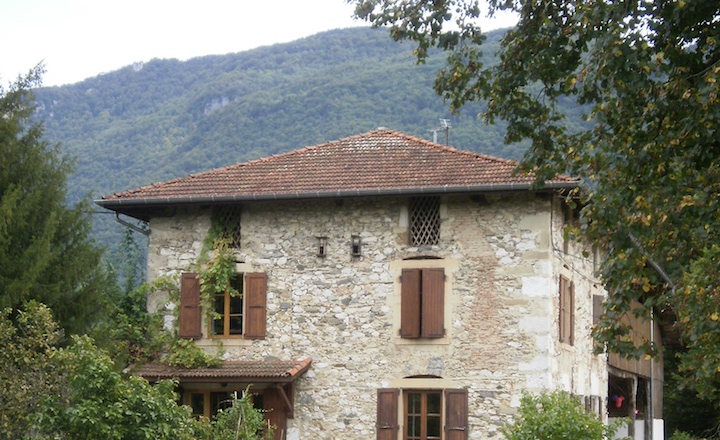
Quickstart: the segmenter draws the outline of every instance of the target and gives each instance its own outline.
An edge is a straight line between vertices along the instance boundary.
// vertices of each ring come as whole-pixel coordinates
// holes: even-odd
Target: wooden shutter
[[[560,276],[559,285],[560,314],[559,317],[559,340],[572,345],[574,342],[574,283],[563,276]]]
[[[566,333],[567,329],[566,322],[567,318],[566,289],[566,285],[568,284],[568,280],[563,276],[561,275],[559,279],[559,342],[566,342],[567,337]]]
[[[377,415],[376,420],[377,436],[377,440],[396,440],[398,429],[398,403],[399,389],[377,389]]]
[[[179,318],[179,335],[181,338],[194,339],[198,339],[202,337],[201,326],[200,292],[199,281],[196,273],[182,273],[181,278],[180,305]]]
[[[445,389],[446,420],[445,425],[446,440],[466,440],[468,437],[468,397],[466,389]]]
[[[426,338],[440,338],[444,336],[444,269],[423,269],[421,286],[422,290],[421,299],[422,308],[421,321],[421,337]]]
[[[266,287],[267,285],[265,273],[249,273],[245,275],[245,289],[244,298],[246,311],[245,334],[245,338],[252,339],[263,339],[266,334]]]
[[[569,342],[572,346],[574,343],[574,331],[575,311],[574,286],[574,282],[570,281],[568,290],[569,302],[570,305],[569,310],[569,332],[568,336]]]
[[[421,314],[420,305],[421,293],[420,289],[421,277],[421,271],[418,269],[403,269],[401,281],[401,317],[400,336],[403,338],[419,338],[421,329],[420,320]]]

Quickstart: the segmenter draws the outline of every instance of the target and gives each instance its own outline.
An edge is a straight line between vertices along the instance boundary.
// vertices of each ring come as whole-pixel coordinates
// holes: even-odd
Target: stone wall
[[[341,201],[254,202],[242,206],[242,248],[238,251],[239,271],[261,271],[268,274],[267,338],[250,342],[237,339],[222,341],[229,359],[313,358],[312,368],[297,381],[295,418],[288,421],[288,439],[366,439],[375,437],[375,401],[377,388],[467,388],[469,397],[469,438],[492,438],[515,414],[523,392],[558,388],[583,395],[603,395],[606,384],[605,358],[592,355],[588,329],[592,321],[592,281],[576,281],[576,306],[582,315],[576,318],[576,342],[572,347],[558,342],[558,276],[563,271],[577,277],[556,251],[559,226],[551,208],[559,209],[550,196],[527,193],[490,195],[482,198],[455,196],[442,197],[440,245],[421,249],[408,246],[406,198],[348,199]],[[400,271],[407,267],[443,267],[446,273],[445,337],[434,340],[407,340],[399,337]],[[188,271],[198,258],[210,221],[209,211],[189,210],[152,220],[149,247],[149,278]],[[149,309],[165,311],[170,322],[173,307],[162,293],[150,297]],[[362,237],[362,256],[351,256],[351,235]],[[327,257],[317,257],[317,236],[327,236]],[[197,343],[211,351],[215,345],[205,339]]]

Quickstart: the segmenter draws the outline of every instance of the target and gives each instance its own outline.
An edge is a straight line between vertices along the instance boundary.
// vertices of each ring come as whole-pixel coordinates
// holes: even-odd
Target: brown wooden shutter
[[[568,289],[569,303],[569,332],[568,339],[569,337],[569,342],[572,346],[574,343],[574,333],[575,311],[575,303],[574,286],[574,282],[570,281]]]
[[[572,345],[574,342],[574,283],[563,276],[560,276],[559,285],[560,314],[559,317],[559,340]]]
[[[401,281],[401,317],[400,336],[403,338],[419,338],[421,329],[420,320],[421,315],[420,304],[421,293],[420,289],[421,277],[421,271],[418,269],[403,269]]]
[[[422,269],[422,298],[421,337],[426,338],[440,338],[444,336],[444,269]]]
[[[377,440],[396,440],[398,429],[398,403],[399,389],[377,389],[377,415],[376,419],[377,427]]]
[[[265,338],[266,332],[266,290],[267,282],[265,273],[249,273],[245,275],[245,289],[244,298],[246,311],[245,334],[245,338],[250,339],[261,339]]]
[[[468,438],[468,397],[466,389],[445,389],[446,418],[445,428],[446,436],[446,440],[464,440]]]
[[[566,302],[566,285],[568,281],[565,277],[561,275],[559,279],[559,342],[566,342],[567,335],[566,334],[566,321],[567,317],[566,310],[567,306],[565,302]]]
[[[202,337],[201,324],[202,319],[200,305],[200,295],[199,280],[196,273],[182,273],[181,278],[180,304],[179,317],[179,337],[190,339],[198,339]]]

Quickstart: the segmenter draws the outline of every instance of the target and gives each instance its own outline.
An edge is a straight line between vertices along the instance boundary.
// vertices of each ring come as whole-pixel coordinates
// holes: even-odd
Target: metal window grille
[[[214,219],[215,223],[220,229],[221,236],[229,242],[231,247],[238,249],[241,247],[241,209],[240,205],[223,205],[215,208],[214,213]]]
[[[412,198],[410,201],[410,243],[415,246],[432,245],[436,245],[439,243],[440,221],[440,197],[422,197],[420,198]]]

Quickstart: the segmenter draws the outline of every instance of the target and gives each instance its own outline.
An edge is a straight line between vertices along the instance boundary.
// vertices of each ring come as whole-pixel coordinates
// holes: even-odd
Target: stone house
[[[140,371],[149,381],[173,377],[179,380],[182,400],[200,415],[212,416],[231,392],[251,387],[256,407],[265,409],[279,439],[479,439],[500,437],[499,428],[514,418],[523,393],[558,389],[574,394],[606,421],[620,391],[628,398],[616,410],[632,416],[640,405],[650,406],[648,394],[661,403],[662,364],[656,361],[653,375],[645,362],[609,364],[609,356],[593,354],[592,326],[605,293],[596,276],[592,248],[564,240],[563,227],[574,215],[564,201],[568,192],[580,184],[578,179],[560,176],[535,190],[532,176],[514,175],[515,162],[451,148],[391,130],[380,130],[115,194],[96,201],[100,206],[149,223],[148,274],[150,281],[164,275],[178,276],[179,305],[162,292],[149,297],[149,310],[164,313],[170,326],[179,316],[178,332],[209,352],[216,352],[221,341],[224,361],[221,367],[186,370],[153,363]],[[213,299],[214,319],[201,312],[195,266],[213,221],[223,226],[237,260],[236,287],[243,297],[217,296]]]

